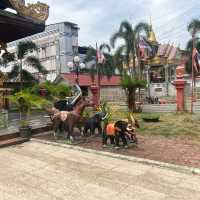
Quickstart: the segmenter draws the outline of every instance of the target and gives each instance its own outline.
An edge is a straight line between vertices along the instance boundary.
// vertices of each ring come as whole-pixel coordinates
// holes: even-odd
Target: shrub
[[[142,115],[142,119],[146,122],[159,122],[160,116],[159,115],[149,114],[145,114],[147,115]]]
[[[71,87],[63,84],[58,84],[52,83],[48,81],[46,81],[42,83],[38,85],[39,84],[34,85],[31,90],[31,92],[35,94],[35,95],[39,95],[40,91],[40,89],[45,89],[46,91],[46,97],[49,99],[57,98],[61,98],[61,99],[66,97],[69,96],[70,96],[71,92]]]

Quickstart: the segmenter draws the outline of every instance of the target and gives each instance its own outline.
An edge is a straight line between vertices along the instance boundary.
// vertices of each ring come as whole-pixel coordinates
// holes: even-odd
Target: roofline
[[[46,27],[52,25],[60,24],[64,23],[65,24],[69,24],[73,26],[74,28],[78,28],[79,30],[78,24],[71,22],[66,21],[62,21],[60,22],[53,23],[51,24],[47,24]]]

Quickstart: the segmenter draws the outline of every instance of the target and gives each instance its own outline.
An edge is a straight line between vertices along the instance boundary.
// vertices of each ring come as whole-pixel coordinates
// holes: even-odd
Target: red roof
[[[114,75],[116,76],[113,76],[109,79],[105,76],[102,77],[101,82],[101,86],[119,86],[120,84],[120,76]],[[93,83],[90,75],[86,74],[79,74],[79,85],[82,86],[89,86]],[[61,75],[65,80],[69,81],[70,82],[68,83],[75,84],[76,78],[76,74],[74,73],[66,73]],[[93,82],[97,83],[97,76],[95,76],[95,81]]]

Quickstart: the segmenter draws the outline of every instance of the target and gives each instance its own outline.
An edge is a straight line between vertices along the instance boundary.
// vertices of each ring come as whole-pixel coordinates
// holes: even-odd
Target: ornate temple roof
[[[12,8],[12,9],[16,10],[16,11],[19,16],[27,18],[32,20],[38,23],[45,23],[49,15],[49,6],[46,4],[39,2],[38,2],[35,4],[25,4],[25,0],[1,0],[0,7],[2,9],[8,8]]]
[[[151,30],[148,37],[148,41],[152,43],[157,43],[156,37],[154,32],[155,31]]]
[[[148,37],[148,41],[153,44],[153,43],[156,44],[158,43],[156,37],[155,32],[153,30],[151,18],[150,19],[150,32]]]
[[[150,32],[148,38],[148,40],[152,46],[156,46],[156,49],[154,49],[154,54],[149,57],[146,62],[150,65],[153,66],[153,65],[158,66],[160,66],[168,64],[173,64],[178,63],[181,58],[180,54],[180,49],[176,47],[172,44],[159,44],[157,41],[155,34],[154,30],[153,32],[152,23],[150,19]]]
[[[45,21],[47,20],[49,13],[49,6],[45,4],[38,2],[35,4],[25,4],[25,0],[0,0],[0,30],[1,28],[0,37],[0,42],[6,43],[25,37],[44,31],[45,27]],[[10,8],[15,10],[18,14],[14,14],[5,10],[6,8]]]
[[[8,0],[0,0],[0,9],[12,8],[12,6]]]
[[[179,48],[174,46],[175,45],[165,44],[160,44],[158,48],[158,50],[154,56],[150,58],[148,58],[147,63],[151,65],[159,65],[174,64],[178,64],[181,59],[181,52]]]
[[[12,13],[7,12],[3,10],[0,10],[0,30],[1,28],[0,35],[0,42],[8,43],[9,42],[25,37],[38,33],[44,31],[45,27],[45,25],[43,24],[38,24],[33,22],[32,20],[21,17]]]

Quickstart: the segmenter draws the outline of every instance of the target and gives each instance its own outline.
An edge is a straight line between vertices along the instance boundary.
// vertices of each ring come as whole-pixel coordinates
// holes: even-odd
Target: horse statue
[[[54,137],[55,136],[56,136],[58,131],[59,131],[61,126],[63,127],[64,131],[64,138],[69,139],[73,139],[73,130],[76,124],[77,125],[81,120],[82,116],[81,116],[85,108],[85,107],[94,105],[90,102],[82,97],[81,98],[76,104],[72,111],[58,111],[58,110],[54,112],[52,120],[53,120]]]

